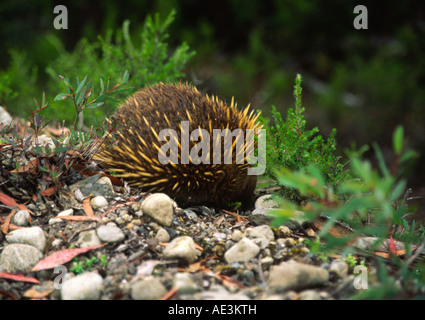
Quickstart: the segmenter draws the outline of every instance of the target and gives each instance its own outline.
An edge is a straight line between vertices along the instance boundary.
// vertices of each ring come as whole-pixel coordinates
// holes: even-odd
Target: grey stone
[[[280,292],[288,290],[298,290],[323,285],[328,281],[329,277],[328,271],[322,268],[292,261],[284,262],[277,266],[272,267],[268,282],[269,287],[275,292]]]
[[[225,259],[228,263],[241,262],[247,261],[255,257],[260,252],[260,248],[251,240],[247,238],[244,238],[230,248],[224,255]]]
[[[274,208],[278,208],[278,204],[273,200],[271,195],[263,195],[256,200],[255,204],[255,208],[258,209],[265,209]]]
[[[96,230],[87,230],[89,231],[84,231],[79,233],[77,242],[81,248],[84,248],[92,246],[101,244],[101,242],[97,234]]]
[[[108,202],[104,196],[103,196],[100,195],[95,197],[90,200],[91,205],[93,208],[94,209],[100,209],[105,207],[108,206]]]
[[[10,244],[4,247],[0,257],[0,272],[19,273],[24,273],[28,272],[43,258],[43,254],[39,250],[33,246],[26,244],[20,244]]]
[[[170,236],[168,232],[163,228],[160,228],[157,232],[155,239],[157,239],[159,243],[166,242],[170,241]]]
[[[14,224],[18,226],[27,226],[29,222],[30,215],[29,211],[25,210],[20,210],[12,217],[11,221],[13,225]]]
[[[321,300],[320,294],[317,291],[313,290],[303,290],[299,295],[298,300]]]
[[[125,236],[122,230],[119,228],[114,224],[109,224],[107,225],[102,225],[98,228],[96,232],[98,237],[101,241],[111,243],[120,242],[124,240]]]
[[[175,202],[167,195],[162,193],[154,193],[149,196],[143,201],[141,206],[143,213],[151,217],[160,224],[164,226],[170,226],[172,222],[174,214],[174,209],[176,206]]]
[[[249,238],[264,238],[268,240],[268,241],[272,241],[275,239],[274,234],[270,226],[266,225],[260,225],[262,226],[252,227],[254,228],[249,228],[245,231],[245,235]]]
[[[178,288],[178,293],[181,294],[190,294],[196,292],[200,289],[192,279],[189,273],[179,273],[181,272],[174,274],[174,287]]]
[[[101,291],[103,282],[103,278],[99,274],[95,272],[90,272],[86,271],[80,275],[74,277],[66,281],[62,284],[61,293],[62,300],[96,300],[100,298]]]
[[[153,278],[140,279],[135,282],[131,284],[131,295],[132,299],[137,300],[155,300],[160,298],[166,294],[167,290],[158,278],[151,277]]]
[[[348,264],[343,261],[337,259],[333,261],[332,261],[329,267],[329,272],[333,272],[339,276],[339,277],[343,278],[347,276],[349,267],[348,268]]]
[[[197,257],[197,251],[195,247],[195,243],[191,237],[187,236],[182,236],[172,240],[166,248],[164,249],[163,254],[165,258],[170,259],[178,259],[186,262],[191,263],[195,261]]]
[[[46,244],[46,238],[43,231],[40,227],[31,227],[27,228],[24,228],[11,231],[6,237],[7,242],[12,243],[18,243],[27,244],[35,247],[41,252],[43,252],[45,248]]]

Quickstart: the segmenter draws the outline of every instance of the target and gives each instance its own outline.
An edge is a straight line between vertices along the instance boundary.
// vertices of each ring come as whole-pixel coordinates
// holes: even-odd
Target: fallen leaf
[[[1,227],[1,231],[5,234],[7,234],[9,229],[10,222],[12,218],[15,214],[17,211],[15,208],[6,218],[4,221],[4,223]]]
[[[63,220],[80,221],[100,221],[100,219],[99,218],[95,216],[91,217],[87,216],[56,216],[56,218],[65,219]]]
[[[102,247],[107,244],[100,244],[102,245],[97,245],[84,248],[68,249],[57,251],[43,259],[35,265],[31,271],[37,271],[54,268],[59,265],[62,265],[68,262],[78,255],[98,248]]]
[[[178,287],[173,287],[173,288],[169,290],[166,294],[159,299],[160,300],[169,300],[174,297],[177,293],[178,289]]]
[[[47,290],[42,292],[40,292],[32,288],[30,288],[23,293],[23,297],[29,298],[32,299],[41,299],[45,298],[51,294],[54,290],[54,289]]]
[[[200,261],[191,264],[186,268],[177,268],[178,271],[186,272],[190,272],[193,273],[199,271],[203,268]]]
[[[18,226],[13,224],[9,224],[9,230],[15,230],[23,228],[26,228],[22,226]],[[0,221],[1,223],[5,223],[5,219],[4,219],[0,217]]]
[[[22,275],[23,274],[15,274],[4,272],[0,272],[0,278],[8,279],[21,282],[28,282],[33,283],[40,284],[40,281],[35,278]]]
[[[41,195],[46,196],[50,196],[54,194],[61,186],[62,185],[56,185],[51,187],[50,187],[46,189],[42,192],[41,191]]]
[[[396,250],[396,252],[395,253],[383,252],[378,252],[380,251],[374,252],[374,254],[383,258],[389,259],[390,257],[390,255],[397,256],[401,256],[406,254],[406,250],[404,249],[400,249],[402,250]]]
[[[91,197],[90,196],[86,198],[82,201],[84,211],[88,217],[95,217],[92,206],[91,205],[90,201]]]
[[[16,202],[14,199],[2,193],[0,193],[0,202],[1,202],[7,206],[10,207],[16,206],[21,210],[26,210],[32,213],[32,211],[28,209],[25,205],[21,205],[17,203]]]
[[[394,240],[392,236],[390,236],[389,245],[389,254],[397,255],[397,250]]]
[[[202,247],[199,245],[195,243],[195,248],[199,250],[199,251],[203,251],[204,250],[203,247]]]
[[[8,297],[13,300],[19,300],[15,297],[17,296],[15,296],[11,293],[0,289],[0,295],[3,295]]]

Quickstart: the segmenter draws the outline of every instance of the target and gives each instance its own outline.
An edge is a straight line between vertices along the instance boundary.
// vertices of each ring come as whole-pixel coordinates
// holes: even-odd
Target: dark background
[[[36,87],[40,92],[49,90],[45,86],[47,76],[44,70],[49,61],[55,57],[56,52],[45,36],[53,33],[62,40],[67,50],[72,50],[82,36],[93,41],[109,29],[120,28],[124,19],[131,19],[131,31],[138,32],[148,14],[158,13],[165,18],[172,8],[177,9],[176,19],[169,30],[170,48],[186,41],[197,54],[189,63],[186,72],[186,79],[205,91],[230,100],[233,95],[241,106],[250,103],[268,115],[272,104],[284,114],[293,104],[292,90],[296,73],[303,75],[304,103],[308,127],[318,126],[322,135],[327,136],[333,127],[337,128],[337,140],[342,151],[346,148],[357,148],[365,144],[379,142],[389,163],[392,159],[391,148],[392,132],[398,124],[404,125],[408,146],[419,152],[420,156],[405,174],[412,186],[424,186],[425,104],[425,4],[424,0],[398,1],[368,1],[364,2],[335,0],[313,1],[244,0],[224,1],[205,0],[167,1],[118,1],[106,0],[94,2],[83,0],[69,2],[52,1],[2,0],[0,4],[0,72],[9,67],[12,48],[24,53],[28,62],[36,67],[37,75]],[[357,30],[353,27],[354,7],[361,4],[368,8],[368,30]],[[68,30],[55,30],[53,8],[60,3],[68,8]],[[12,113],[15,108],[7,101],[0,101]],[[26,89],[23,82],[22,96]]]

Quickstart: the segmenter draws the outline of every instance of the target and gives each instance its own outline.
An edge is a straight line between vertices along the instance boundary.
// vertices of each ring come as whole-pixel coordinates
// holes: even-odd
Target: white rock
[[[232,235],[231,239],[236,242],[240,241],[244,236],[245,236],[243,232],[237,229],[235,229],[232,234]]]
[[[28,272],[43,258],[43,254],[37,249],[33,246],[25,244],[10,244],[5,246],[0,256],[0,272],[19,273],[24,273]]]
[[[188,263],[191,263],[195,261],[197,257],[197,251],[195,247],[195,243],[191,237],[187,236],[182,236],[174,239],[170,242],[168,246],[164,249],[163,254],[165,258],[170,259],[177,259],[182,260]]]
[[[274,234],[270,226],[266,225],[263,225],[255,227],[246,229],[245,231],[245,235],[250,238],[265,238],[269,241],[273,241],[275,239]]]
[[[238,262],[242,262],[247,261],[255,257],[260,252],[260,248],[251,240],[247,238],[244,238],[234,245],[224,254],[225,260],[229,263]]]
[[[84,231],[79,233],[77,242],[81,248],[84,248],[92,246],[101,244],[101,242],[98,236],[97,235],[96,230],[87,230],[89,231]]]
[[[328,281],[329,277],[328,271],[322,268],[292,261],[284,262],[277,266],[273,266],[270,273],[268,284],[272,291],[279,292],[290,290],[298,290],[306,288],[310,288],[324,284]]]
[[[256,200],[255,204],[255,208],[258,209],[279,208],[278,207],[278,205],[275,200],[272,199],[271,195],[263,195]]]
[[[136,282],[132,283],[131,288],[131,295],[132,299],[137,300],[156,300],[160,298],[166,294],[167,290],[158,278],[151,277],[136,281]]]
[[[12,121],[13,120],[9,113],[1,106],[0,107],[0,123],[3,123],[5,125],[9,125]]]
[[[332,261],[329,267],[329,271],[332,272],[336,273],[338,276],[342,278],[347,276],[349,267],[348,268],[348,264],[343,261],[337,259],[333,261]]]
[[[156,241],[157,239],[159,243],[166,242],[170,241],[170,236],[168,232],[163,228],[160,228],[157,233],[155,237]]]
[[[249,300],[248,296],[242,293],[231,293],[224,288],[223,286],[219,285],[213,284],[208,290],[201,293],[200,298],[204,300]]]
[[[11,221],[13,225],[14,224],[18,226],[27,226],[29,222],[30,215],[29,211],[25,210],[20,210],[12,217]]]
[[[107,206],[108,206],[108,202],[105,197],[101,196],[96,196],[90,200],[91,205],[93,208],[94,209],[101,209]]]
[[[103,282],[103,278],[99,274],[95,272],[87,272],[87,271],[83,273],[64,282],[61,289],[61,294],[62,300],[95,300],[99,299],[101,292]]]
[[[174,213],[174,209],[177,207],[175,202],[167,195],[163,193],[155,193],[148,196],[142,203],[141,208],[144,214],[148,215],[162,225],[166,226],[170,226],[172,222]]]
[[[174,287],[178,288],[178,293],[181,294],[190,294],[195,292],[199,290],[200,289],[191,278],[190,274],[186,273],[176,273],[174,276]]]
[[[124,240],[125,236],[122,230],[114,224],[110,224],[106,225],[101,225],[97,230],[97,235],[98,237],[101,241],[111,243],[120,242]]]
[[[99,184],[107,185],[108,186],[108,190],[111,190],[113,193],[113,186],[111,181],[109,177],[103,176],[105,177],[101,177],[97,182]]]
[[[321,300],[320,294],[317,291],[313,290],[303,290],[299,295],[298,300]]]
[[[46,238],[43,231],[40,227],[31,227],[27,228],[24,228],[11,231],[6,237],[7,242],[12,243],[18,243],[27,244],[35,247],[41,252],[43,252],[45,248],[46,244]]]

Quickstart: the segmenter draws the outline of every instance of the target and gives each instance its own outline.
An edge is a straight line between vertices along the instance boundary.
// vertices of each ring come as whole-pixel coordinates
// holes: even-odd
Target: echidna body
[[[116,173],[134,186],[139,187],[146,192],[163,192],[176,200],[180,205],[199,204],[209,204],[220,205],[235,201],[250,202],[256,185],[256,176],[246,174],[250,165],[244,152],[243,163],[237,163],[237,151],[240,155],[241,150],[237,150],[235,140],[231,147],[232,163],[226,164],[224,160],[224,142],[221,143],[221,162],[214,161],[213,151],[205,153],[201,149],[203,162],[196,161],[189,155],[187,164],[184,160],[184,138],[196,131],[200,137],[198,141],[189,141],[188,146],[189,152],[198,143],[206,139],[210,139],[211,150],[214,146],[213,129],[240,129],[244,133],[249,129],[260,129],[257,119],[259,114],[248,113],[249,106],[242,111],[238,110],[233,102],[229,105],[217,98],[201,94],[195,87],[187,84],[165,84],[161,83],[138,91],[119,107],[115,115],[121,129],[109,136],[95,158],[107,169]],[[174,142],[178,149],[178,161],[163,164],[159,156],[171,156],[172,150],[165,154],[162,148],[169,141]],[[172,129],[178,135],[160,142],[160,135],[162,129]],[[189,133],[185,132],[184,123],[188,123]],[[242,152],[247,151],[245,143]]]

